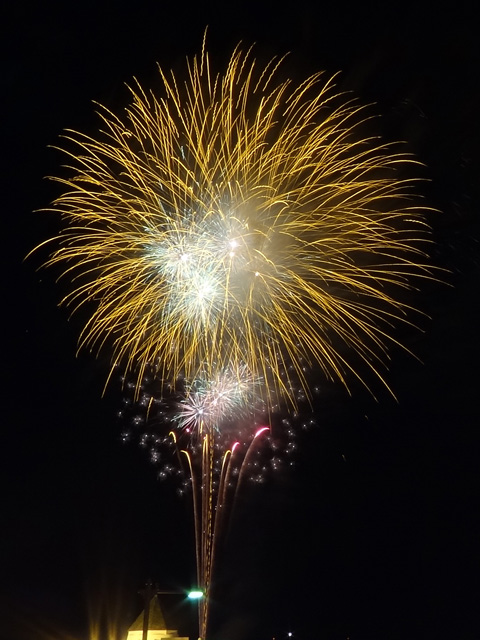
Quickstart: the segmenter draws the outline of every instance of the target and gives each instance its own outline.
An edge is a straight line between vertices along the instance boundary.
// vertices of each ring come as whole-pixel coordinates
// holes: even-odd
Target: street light
[[[150,612],[150,602],[154,595],[169,594],[185,594],[185,591],[159,590],[157,586],[152,581],[148,581],[144,589],[140,593],[145,597],[145,605],[143,623],[143,627],[142,640],[147,640]],[[198,600],[204,597],[204,591],[197,589],[193,589],[186,593],[189,600]]]

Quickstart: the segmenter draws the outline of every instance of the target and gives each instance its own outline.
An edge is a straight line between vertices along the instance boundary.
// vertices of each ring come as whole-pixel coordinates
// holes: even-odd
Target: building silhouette
[[[175,628],[175,623],[162,608],[157,595],[154,595],[148,602],[146,609],[143,610],[131,626],[130,626],[126,640],[189,640],[188,636],[180,636],[177,628]]]

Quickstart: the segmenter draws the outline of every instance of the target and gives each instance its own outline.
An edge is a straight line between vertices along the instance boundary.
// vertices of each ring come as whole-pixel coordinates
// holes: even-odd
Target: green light
[[[204,594],[203,595],[203,591],[199,590],[193,590],[187,593],[188,600],[189,599],[194,600],[202,598]]]

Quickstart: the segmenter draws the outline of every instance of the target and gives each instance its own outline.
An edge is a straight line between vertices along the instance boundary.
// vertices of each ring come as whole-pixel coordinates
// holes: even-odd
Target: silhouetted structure
[[[172,622],[168,619],[168,623],[157,596],[155,594],[148,602],[147,609],[141,612],[135,621],[128,630],[127,640],[189,640],[188,636],[178,636],[178,630],[172,628]]]

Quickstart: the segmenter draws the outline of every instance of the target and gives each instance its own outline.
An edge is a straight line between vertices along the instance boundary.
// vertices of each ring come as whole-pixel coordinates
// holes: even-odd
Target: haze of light
[[[411,276],[425,274],[421,247],[426,229],[414,193],[414,180],[401,178],[414,160],[375,139],[365,139],[360,130],[367,116],[362,106],[336,91],[332,80],[318,72],[299,85],[278,79],[281,59],[259,66],[251,53],[235,49],[224,73],[214,75],[206,50],[188,63],[185,81],[159,70],[163,87],[159,94],[145,92],[137,83],[131,90],[132,101],[122,118],[101,107],[102,130],[97,138],[71,131],[65,135],[72,178],[53,178],[67,187],[51,208],[62,213],[67,224],[48,263],[62,263],[75,288],[63,301],[76,308],[92,301],[94,310],[82,334],[79,345],[113,348],[113,364],[121,362],[140,379],[151,365],[162,379],[216,379],[218,370],[247,371],[251,379],[262,380],[267,402],[275,393],[289,397],[293,375],[307,389],[304,368],[317,362],[328,377],[346,382],[353,366],[344,358],[344,345],[354,350],[380,378],[393,323],[406,320],[406,309],[396,296],[396,289],[408,287]]]

